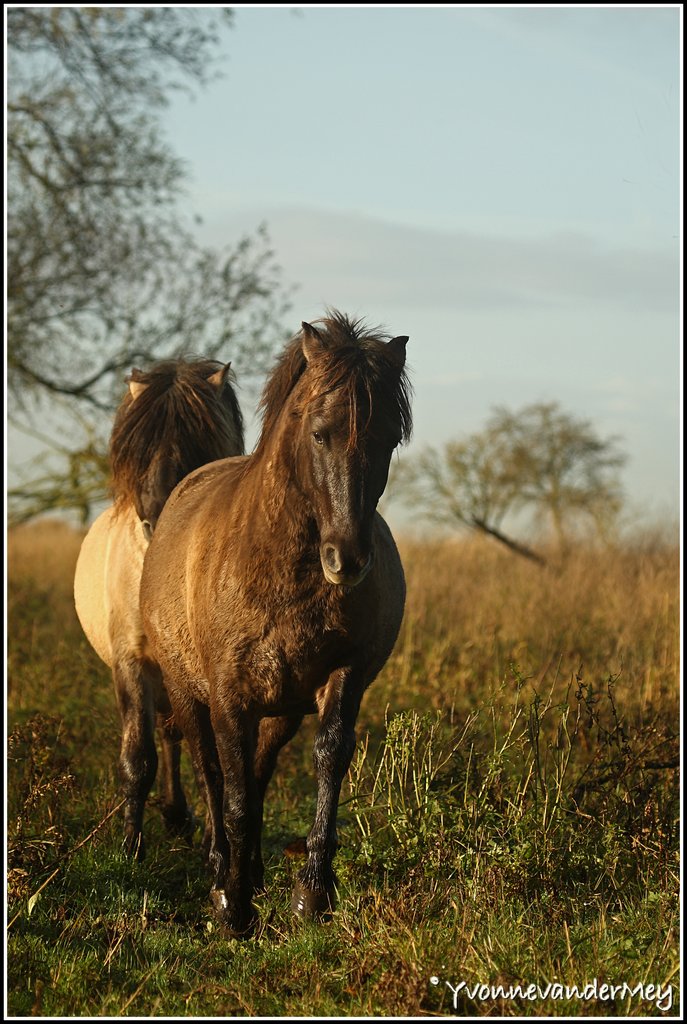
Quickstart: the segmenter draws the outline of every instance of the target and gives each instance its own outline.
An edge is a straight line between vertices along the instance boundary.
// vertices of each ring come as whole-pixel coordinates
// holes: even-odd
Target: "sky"
[[[681,348],[681,19],[679,6],[549,7],[436,5],[292,7],[238,4],[233,27],[224,33],[223,77],[189,98],[179,92],[162,118],[169,146],[185,161],[189,177],[183,212],[200,216],[199,241],[220,247],[266,223],[285,284],[296,286],[284,327],[293,331],[333,307],[409,337],[408,360],[414,387],[414,436],[408,454],[481,430],[495,405],[516,410],[536,401],[557,401],[566,412],[591,421],[602,437],[619,436],[629,459],[622,476],[629,506],[650,517],[676,517],[680,494]]]
[[[415,391],[413,452],[480,430],[495,405],[517,409],[536,401],[558,401],[567,412],[592,421],[602,437],[620,436],[629,458],[623,477],[629,503],[655,515],[676,515],[679,491],[681,395],[680,390],[681,19],[678,7],[340,6],[296,8],[237,5],[233,29],[227,31],[224,76],[193,99],[177,97],[164,119],[170,143],[187,162],[191,182],[184,205],[202,216],[201,240],[220,246],[266,222],[285,283],[296,284],[290,314],[293,330],[332,306],[409,337],[408,359]]]

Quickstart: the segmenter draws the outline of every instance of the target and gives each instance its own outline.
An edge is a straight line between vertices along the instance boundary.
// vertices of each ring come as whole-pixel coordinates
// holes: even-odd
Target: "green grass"
[[[283,753],[267,799],[264,846],[267,892],[256,900],[261,922],[253,940],[227,941],[213,927],[208,905],[209,883],[197,842],[192,849],[166,835],[153,794],[147,815],[148,857],[141,865],[122,856],[116,772],[119,730],[110,675],[84,640],[72,608],[70,588],[78,537],[53,526],[18,531],[10,537],[8,864],[8,1013],[17,1016],[647,1016],[676,1015],[679,1003],[678,813],[677,742],[679,657],[677,553],[665,544],[638,544],[597,552],[581,550],[555,573],[545,573],[487,545],[406,545],[403,552],[409,587],[406,618],[396,650],[362,705],[359,746],[339,808],[339,903],[332,922],[306,925],[290,915],[290,891],[301,861],[283,852],[290,841],[308,833],[316,794],[310,764],[312,720]],[[618,990],[612,998],[527,998],[527,985],[586,986],[661,985],[660,1000]],[[187,790],[194,791],[188,764],[184,765]]]

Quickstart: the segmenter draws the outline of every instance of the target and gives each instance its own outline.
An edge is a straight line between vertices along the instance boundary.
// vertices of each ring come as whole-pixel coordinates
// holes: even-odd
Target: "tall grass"
[[[148,815],[149,855],[143,865],[127,861],[121,851],[115,763],[120,736],[109,674],[81,635],[71,601],[71,580],[80,537],[54,523],[12,531],[9,543],[9,1010],[16,1015],[93,1016],[564,1015],[675,1015],[679,992],[678,833],[679,599],[677,551],[667,543],[633,543],[596,550],[580,547],[561,565],[545,571],[486,542],[406,543],[402,551],[408,582],[407,611],[395,652],[362,703],[357,748],[339,814],[338,909],[326,926],[303,925],[289,915],[289,891],[299,863],[296,839],[308,833],[316,795],[310,762],[312,721],[283,753],[267,799],[265,833],[267,893],[259,898],[260,928],[250,942],[228,941],[215,932],[207,907],[208,881],[198,846],[187,850],[164,834],[153,798]]]

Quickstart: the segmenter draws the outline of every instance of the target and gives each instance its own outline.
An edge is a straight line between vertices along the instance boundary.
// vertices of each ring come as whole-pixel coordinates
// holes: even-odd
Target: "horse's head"
[[[373,335],[357,336],[354,325],[341,317],[337,320],[326,320],[322,330],[303,322],[301,335],[302,353],[306,362],[299,385],[299,421],[296,448],[296,476],[312,510],[319,533],[319,553],[324,576],[331,584],[355,586],[365,578],[374,562],[373,529],[375,511],[387,481],[391,457],[397,445],[410,435],[409,386],[404,372],[406,336],[385,341]],[[351,335],[338,344],[343,326]]]
[[[221,458],[244,454],[242,414],[231,382],[230,363],[223,365],[213,360],[186,361],[175,360],[159,364],[146,373],[134,369],[128,382],[129,389],[116,417],[110,444],[115,506],[133,505],[148,540],[151,536],[163,507],[172,490],[188,473],[206,463]]]
[[[136,513],[141,523],[146,539],[150,541],[159,517],[168,497],[180,479],[178,463],[166,453],[156,456],[146,472],[141,479],[139,486],[133,495],[133,502]]]

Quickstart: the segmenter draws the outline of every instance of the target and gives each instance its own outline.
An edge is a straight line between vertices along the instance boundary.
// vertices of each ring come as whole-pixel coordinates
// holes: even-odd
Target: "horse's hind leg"
[[[302,721],[303,715],[262,718],[259,724],[254,766],[258,795],[258,823],[252,858],[251,872],[254,886],[258,891],[264,887],[264,869],[261,851],[261,841],[264,801],[266,790],[275,768],[280,750],[296,733]]]
[[[214,881],[210,899],[220,918],[224,911],[224,888],[229,865],[229,845],[223,819],[224,782],[208,707],[186,695],[177,693],[172,699],[175,717],[188,744],[196,777],[206,804],[207,813],[205,834],[203,844]]]
[[[223,816],[230,847],[230,858],[224,880],[219,877],[212,895],[219,920],[234,937],[246,937],[251,934],[256,917],[252,901],[253,890],[252,861],[259,830],[259,800],[254,768],[257,722],[253,716],[239,705],[232,706],[226,701],[214,701],[211,710],[212,724],[224,780],[223,803]]]
[[[155,718],[154,696],[150,672],[145,662],[134,656],[127,656],[116,661],[113,667],[113,679],[122,722],[122,736],[119,763],[120,777],[125,800],[124,813],[124,842],[127,853],[139,859],[143,858],[145,851],[143,836],[143,818],[145,803],[154,781],[157,769],[157,755],[154,736]]]
[[[171,833],[186,838],[190,843],[195,827],[195,818],[189,806],[182,786],[180,768],[182,735],[172,718],[171,708],[165,694],[164,698],[158,699],[158,713],[157,720],[161,749],[161,769],[162,813],[166,826]]]

